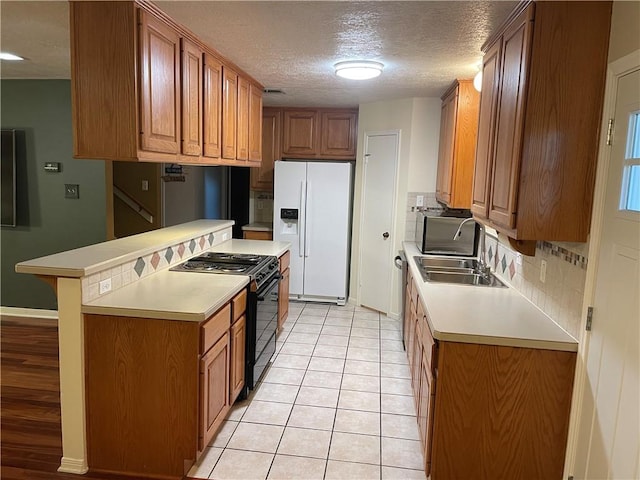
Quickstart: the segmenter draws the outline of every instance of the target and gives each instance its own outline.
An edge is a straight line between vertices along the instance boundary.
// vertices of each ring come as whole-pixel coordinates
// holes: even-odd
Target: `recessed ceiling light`
[[[24,60],[24,58],[7,52],[0,52],[0,59],[3,60],[17,61]]]
[[[374,78],[380,75],[384,67],[382,63],[371,61],[342,61],[344,62],[339,62],[334,65],[336,75],[345,78],[355,80],[364,80]]]

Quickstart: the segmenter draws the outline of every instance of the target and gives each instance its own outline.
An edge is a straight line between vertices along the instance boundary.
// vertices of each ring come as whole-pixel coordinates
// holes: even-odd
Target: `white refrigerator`
[[[276,161],[274,179],[274,211],[273,234],[274,240],[290,242],[290,299],[310,301],[331,302],[344,305],[347,299],[351,226],[352,164],[348,162],[341,163],[293,161]]]

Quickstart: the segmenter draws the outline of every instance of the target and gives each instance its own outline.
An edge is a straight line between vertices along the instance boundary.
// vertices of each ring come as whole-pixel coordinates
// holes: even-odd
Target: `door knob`
[[[382,236],[383,236],[384,240],[385,239],[389,238],[389,232],[384,232]]]

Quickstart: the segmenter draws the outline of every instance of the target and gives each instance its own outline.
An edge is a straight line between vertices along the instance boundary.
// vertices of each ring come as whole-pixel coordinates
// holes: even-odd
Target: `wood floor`
[[[60,396],[58,365],[58,339],[57,320],[4,316],[0,316],[1,362],[0,406],[1,478],[5,480],[56,480],[60,479],[77,480],[131,480],[131,477],[89,474],[81,476],[56,472],[62,455],[61,437]]]

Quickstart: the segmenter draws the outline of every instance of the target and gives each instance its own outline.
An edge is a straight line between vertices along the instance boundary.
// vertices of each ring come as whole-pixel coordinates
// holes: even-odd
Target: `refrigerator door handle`
[[[304,249],[305,243],[305,233],[306,223],[304,206],[305,192],[305,182],[301,180],[300,185],[299,213],[299,230],[298,234],[299,246],[299,257],[305,256]]]
[[[305,220],[305,252],[304,257],[308,257],[310,253],[310,239],[311,235],[309,230],[307,230],[311,228]],[[307,212],[311,213],[311,182],[307,182],[306,195],[306,207],[305,216]]]

